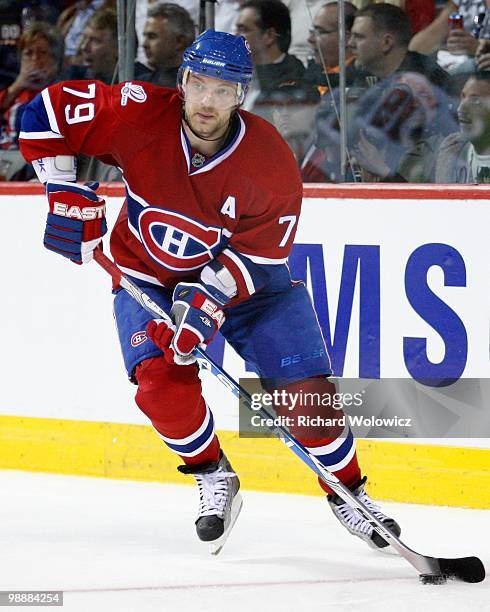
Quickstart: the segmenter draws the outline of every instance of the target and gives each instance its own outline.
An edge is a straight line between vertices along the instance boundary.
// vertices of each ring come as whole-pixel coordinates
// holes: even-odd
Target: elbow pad
[[[40,182],[44,184],[48,181],[53,181],[57,182],[61,181],[72,182],[76,182],[76,169],[77,171],[76,159],[74,156],[66,155],[60,155],[53,157],[44,157],[33,161],[32,164],[38,178]]]

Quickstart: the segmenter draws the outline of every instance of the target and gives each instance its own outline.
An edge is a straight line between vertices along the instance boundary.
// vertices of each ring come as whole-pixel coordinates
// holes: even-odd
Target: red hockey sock
[[[362,478],[361,472],[358,463],[356,451],[346,466],[339,470],[332,470],[332,472],[343,484],[349,488],[353,488]],[[328,494],[332,494],[334,493],[330,487],[318,477],[319,486]]]
[[[277,414],[301,415],[315,423],[316,421],[310,417],[318,417],[321,423],[332,423],[327,426],[323,425],[291,426],[290,431],[326,468],[338,477],[340,481],[348,487],[353,487],[362,479],[355,449],[355,442],[342,409],[342,405],[334,384],[324,377],[314,377],[287,385],[284,389],[288,394],[294,394],[297,399],[292,410],[284,406],[276,406]],[[318,479],[322,489],[328,494],[334,493],[322,480]],[[317,398],[316,404],[312,405],[311,398]]]
[[[179,455],[186,464],[193,465],[218,460],[220,452],[219,440],[214,432],[214,419],[201,394],[201,386],[196,365],[183,366],[167,364],[162,356],[145,360],[137,366],[135,375],[139,385],[135,400],[138,406],[151,421],[154,428],[169,448]]]

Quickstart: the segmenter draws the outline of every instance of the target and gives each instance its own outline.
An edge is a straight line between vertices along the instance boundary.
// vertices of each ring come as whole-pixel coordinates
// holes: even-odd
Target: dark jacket
[[[399,67],[396,72],[415,72],[425,75],[432,84],[440,88],[447,93],[451,93],[451,79],[449,74],[437,64],[435,60],[428,56],[414,51],[408,51],[402,63]]]
[[[450,75],[437,64],[431,57],[412,51],[407,51],[406,56],[396,71],[387,77],[388,79],[398,73],[411,72],[422,74],[434,85],[446,93],[450,94],[454,94]],[[375,84],[380,79],[371,74],[361,66],[353,65],[347,68],[348,83],[357,87],[368,88]]]
[[[154,84],[159,86],[176,88],[178,68],[174,68],[170,68],[162,71],[151,71],[147,69],[139,72],[135,71],[135,79]]]
[[[295,56],[287,54],[282,62],[262,65],[256,65],[254,69],[260,86],[261,91],[264,95],[274,90],[281,84],[288,80],[297,82],[301,80],[305,72],[305,68],[302,62]],[[259,95],[258,101],[261,99]]]
[[[305,67],[297,57],[287,54],[281,62],[277,63],[258,65],[254,66],[254,82],[252,86],[259,87],[260,91],[252,106],[249,110],[272,123],[272,114],[271,97],[285,85],[294,83],[297,86],[302,83]]]

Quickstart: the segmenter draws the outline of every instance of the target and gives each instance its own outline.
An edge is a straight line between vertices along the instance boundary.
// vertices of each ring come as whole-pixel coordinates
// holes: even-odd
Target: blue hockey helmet
[[[237,36],[224,32],[208,29],[195,40],[193,44],[184,51],[182,63],[179,70],[178,81],[179,90],[184,85],[189,71],[202,75],[238,83],[241,94],[239,104],[243,101],[244,96],[252,77],[253,67],[250,50],[246,39],[242,36]]]

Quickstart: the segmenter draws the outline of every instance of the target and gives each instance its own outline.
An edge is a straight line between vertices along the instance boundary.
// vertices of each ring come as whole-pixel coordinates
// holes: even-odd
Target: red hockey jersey
[[[126,200],[111,236],[111,251],[118,265],[133,278],[172,288],[180,280],[198,276],[201,269],[215,257],[230,269],[237,282],[241,300],[257,290],[253,267],[285,265],[295,235],[302,197],[302,183],[296,162],[290,150],[273,126],[258,117],[243,111],[238,112],[239,126],[233,138],[224,149],[197,168],[193,167],[191,147],[182,127],[182,102],[177,91],[147,84],[130,82],[109,86],[99,82],[74,81],[60,83],[46,89],[28,106],[24,115],[20,140],[22,154],[30,161],[51,156],[83,153],[118,166],[122,170],[126,188]]]

